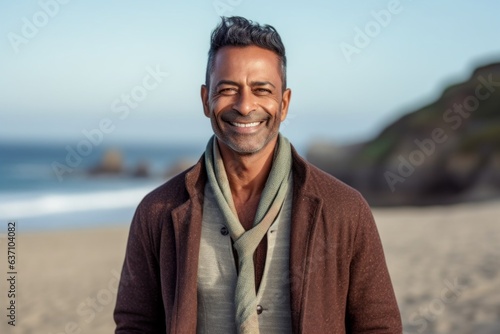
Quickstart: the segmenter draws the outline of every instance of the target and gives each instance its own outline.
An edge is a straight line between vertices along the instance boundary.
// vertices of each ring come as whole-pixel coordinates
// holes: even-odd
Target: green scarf
[[[205,151],[205,160],[209,183],[213,190],[214,194],[232,238],[238,257],[240,270],[238,275],[235,294],[236,316],[236,322],[238,329],[238,333],[259,333],[259,329],[255,283],[253,255],[257,247],[271,225],[276,219],[284,203],[291,174],[292,159],[290,142],[279,133],[272,167],[261,196],[252,229],[245,231],[239,220],[233,201],[230,187],[220,152],[214,135],[210,140]]]

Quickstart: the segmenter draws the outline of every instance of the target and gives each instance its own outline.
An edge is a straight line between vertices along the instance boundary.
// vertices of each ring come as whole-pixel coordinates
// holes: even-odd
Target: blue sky
[[[199,96],[199,86],[203,83],[210,32],[219,21],[219,14],[238,15],[275,26],[284,40],[288,58],[288,82],[293,93],[289,117],[282,130],[291,140],[302,144],[318,137],[344,142],[368,138],[403,113],[436,99],[445,86],[466,79],[476,65],[500,60],[500,45],[498,41],[500,3],[493,1],[354,1],[350,0],[282,1],[219,0],[167,1],[133,1],[57,0],[23,1],[5,0],[0,3],[0,140],[76,141],[82,138],[82,131],[99,128],[101,120],[109,120],[105,141],[173,142],[204,142],[211,133],[209,121],[203,116]],[[124,107],[123,96],[134,93],[139,99],[123,113],[117,113],[116,106]],[[167,74],[156,81],[148,81],[151,89],[145,90],[143,82],[152,70]],[[367,46],[355,42],[359,31],[369,32]],[[347,44],[358,49],[347,57],[341,46]]]

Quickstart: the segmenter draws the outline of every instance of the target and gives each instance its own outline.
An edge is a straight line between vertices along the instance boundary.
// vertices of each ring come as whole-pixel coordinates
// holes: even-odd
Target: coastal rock
[[[317,143],[309,148],[307,155],[309,161],[360,191],[372,205],[426,205],[443,204],[485,199],[500,195],[500,62],[476,69],[468,81],[448,87],[439,99],[432,103],[405,115],[382,130],[380,134],[371,140],[355,145],[341,147],[333,144]]]
[[[123,162],[123,158],[121,152],[115,149],[110,149],[105,152],[101,161],[97,166],[89,170],[89,174],[93,175],[108,174],[121,174],[124,170]]]
[[[194,165],[195,163],[196,162],[191,159],[180,159],[178,160],[168,167],[165,173],[165,179],[169,179],[173,177]]]
[[[132,176],[138,178],[143,178],[150,177],[151,175],[149,164],[147,161],[140,161],[137,165],[132,172]]]

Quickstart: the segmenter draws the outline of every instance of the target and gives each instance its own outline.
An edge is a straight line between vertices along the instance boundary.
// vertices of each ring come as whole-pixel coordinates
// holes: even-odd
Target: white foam
[[[0,219],[18,219],[65,213],[90,211],[93,210],[105,210],[136,207],[144,196],[153,189],[150,187],[142,187],[133,189],[106,191],[100,191],[85,193],[73,193],[69,194],[59,193],[19,196],[10,196],[4,195],[0,196]]]

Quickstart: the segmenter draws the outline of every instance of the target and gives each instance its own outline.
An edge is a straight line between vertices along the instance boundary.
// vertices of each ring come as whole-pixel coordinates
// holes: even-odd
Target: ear
[[[202,84],[200,93],[203,107],[204,113],[206,117],[210,117],[210,111],[208,103],[209,95],[209,90],[207,86]]]
[[[291,98],[291,89],[287,88],[283,93],[282,97],[281,112],[281,122],[282,122],[286,119],[288,112],[289,105]]]

